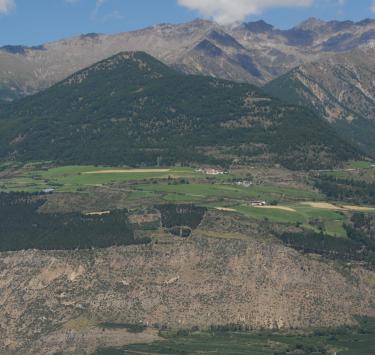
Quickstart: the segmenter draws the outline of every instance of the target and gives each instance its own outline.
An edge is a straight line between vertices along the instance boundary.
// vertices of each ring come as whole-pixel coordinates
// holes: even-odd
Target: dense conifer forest
[[[332,200],[345,201],[349,201],[353,203],[375,205],[375,182],[368,182],[360,180],[338,178],[333,176],[323,175],[315,180],[315,187],[323,192],[328,198]]]
[[[0,193],[0,251],[13,251],[30,249],[53,250],[65,250],[99,248],[104,248],[117,245],[139,244],[148,243],[149,239],[135,239],[133,231],[128,219],[128,212],[124,210],[114,211],[107,215],[83,215],[79,213],[53,214],[38,213],[38,208],[44,204],[45,200],[39,196],[21,193]]]

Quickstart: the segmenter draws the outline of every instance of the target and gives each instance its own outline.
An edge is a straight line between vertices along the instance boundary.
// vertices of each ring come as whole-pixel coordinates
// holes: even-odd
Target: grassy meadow
[[[106,185],[118,182],[139,181],[153,179],[165,179],[190,178],[199,176],[200,175],[190,168],[132,169],[128,168],[87,166],[70,166],[46,168],[36,165],[27,165],[14,173],[11,177],[4,176],[0,182],[0,192],[15,192],[19,191],[28,192],[36,192],[51,188],[58,192],[73,192],[95,186]]]

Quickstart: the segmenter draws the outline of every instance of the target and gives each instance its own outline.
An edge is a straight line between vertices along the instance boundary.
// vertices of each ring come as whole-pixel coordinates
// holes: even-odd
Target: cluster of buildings
[[[52,188],[48,188],[41,191],[46,194],[50,194],[54,192],[56,190]]]
[[[197,171],[195,172],[205,173],[203,174],[210,175],[223,175],[229,173],[221,169],[217,168],[200,168],[195,170]]]
[[[253,184],[253,182],[249,181],[238,181],[237,180],[236,185],[244,187],[251,187]]]
[[[265,201],[250,201],[250,205],[253,207],[263,207],[268,205],[269,204]]]

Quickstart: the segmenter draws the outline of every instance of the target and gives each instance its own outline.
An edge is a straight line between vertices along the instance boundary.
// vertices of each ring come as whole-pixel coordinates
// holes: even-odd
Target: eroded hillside
[[[356,315],[375,316],[375,274],[358,266],[343,266],[312,256],[305,256],[283,246],[250,224],[228,218],[224,214],[209,212],[190,240],[159,234],[158,241],[150,245],[122,247],[101,250],[62,252],[30,251],[1,254],[0,328],[3,335],[0,341],[0,352],[6,353],[27,351],[31,354],[52,354],[64,348],[69,353],[88,353],[98,346],[124,345],[130,342],[145,342],[157,339],[151,328],[145,332],[129,338],[126,331],[98,332],[98,324],[103,322],[147,325],[151,327],[189,328],[195,326],[204,329],[211,325],[240,324],[259,329],[322,327],[354,324]],[[88,339],[95,339],[89,346]]]

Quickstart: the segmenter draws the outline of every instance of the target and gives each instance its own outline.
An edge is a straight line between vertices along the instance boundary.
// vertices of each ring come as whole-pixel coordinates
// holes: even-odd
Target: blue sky
[[[358,20],[375,17],[375,0],[220,0],[221,5],[215,0],[0,0],[0,45],[13,44],[35,45],[54,40],[89,32],[110,33],[133,30],[160,23],[177,23],[186,22],[198,17],[214,17],[218,20],[227,23],[231,21],[246,19],[251,21],[262,19],[280,28],[288,28],[305,19],[312,16],[327,20]],[[374,12],[369,10],[373,7]]]

